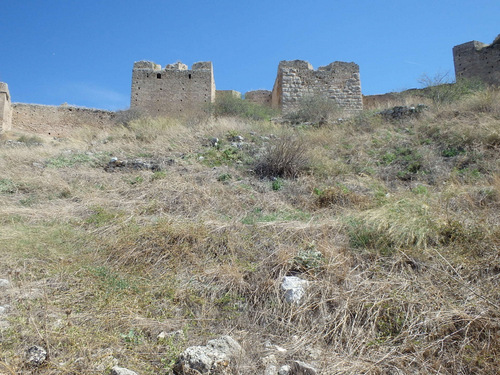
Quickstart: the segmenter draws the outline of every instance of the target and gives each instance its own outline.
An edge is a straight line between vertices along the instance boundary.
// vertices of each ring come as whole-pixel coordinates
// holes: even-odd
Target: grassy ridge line
[[[2,143],[0,150],[0,277],[10,278],[14,288],[0,296],[0,305],[12,305],[5,319],[10,325],[0,333],[0,370],[8,373],[25,372],[23,352],[34,343],[48,348],[49,362],[37,371],[42,374],[103,372],[116,362],[141,374],[168,373],[177,355],[189,345],[203,344],[209,337],[229,333],[243,344],[249,356],[239,369],[240,373],[264,372],[259,359],[266,355],[265,341],[288,348],[287,354],[277,354],[280,364],[293,359],[306,361],[330,374],[381,373],[395,371],[495,374],[499,366],[499,237],[500,180],[498,152],[500,145],[500,110],[498,90],[486,90],[434,107],[417,118],[389,122],[370,110],[341,123],[291,126],[223,116],[210,120],[135,119],[109,130],[83,129],[71,139],[57,140],[23,133],[6,135],[24,143],[15,147]],[[293,274],[311,281],[307,296],[300,306],[288,306],[281,298],[280,279]],[[152,160],[162,166],[162,171],[136,170],[109,173],[103,170],[110,158]],[[159,332],[181,330],[186,334],[179,339],[157,340]],[[239,135],[245,139],[239,146],[233,139]],[[219,138],[217,148],[209,140]]]

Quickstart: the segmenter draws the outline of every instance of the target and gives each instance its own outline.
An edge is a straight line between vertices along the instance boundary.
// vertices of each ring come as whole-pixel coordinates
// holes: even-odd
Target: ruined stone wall
[[[262,105],[269,106],[271,106],[271,100],[272,92],[268,90],[253,90],[255,91],[250,91],[246,93],[245,94],[245,100]]]
[[[13,128],[30,132],[55,136],[69,136],[77,128],[88,126],[95,128],[102,128],[116,125],[115,119],[116,113],[109,111],[80,107],[68,106],[54,106],[31,104],[13,103],[12,108],[12,120]]]
[[[179,63],[168,65],[163,69],[155,63],[146,61],[141,61],[134,64],[132,75],[131,101],[130,108],[154,116],[174,116],[195,113],[203,109],[209,103],[215,101],[215,87],[212,62],[200,62],[193,64],[192,69],[188,70],[186,65]]]
[[[9,91],[7,83],[0,82],[0,133],[11,130],[12,117],[11,100]]]
[[[500,34],[491,45],[489,45],[476,41],[469,42],[453,47],[453,54],[456,79],[464,78],[471,79],[479,79],[488,84],[500,86]]]
[[[272,106],[277,109],[281,109],[284,114],[289,113],[296,109],[301,98],[309,96],[319,96],[331,99],[347,112],[356,112],[363,109],[359,69],[358,64],[337,61],[314,70],[311,64],[306,61],[298,60],[292,61],[281,61],[278,68],[278,72],[272,93]]]
[[[223,97],[229,97],[234,98],[241,99],[241,93],[237,91],[233,90],[216,90],[216,98]]]

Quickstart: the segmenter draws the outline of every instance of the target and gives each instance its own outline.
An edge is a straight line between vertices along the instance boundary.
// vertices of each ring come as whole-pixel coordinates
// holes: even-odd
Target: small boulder
[[[220,338],[208,341],[206,346],[198,346],[188,347],[180,356],[174,368],[174,373],[179,375],[188,374],[232,374],[231,368],[243,354],[243,349],[234,339],[229,336],[224,336]]]
[[[111,375],[137,375],[137,373],[126,368],[118,367],[119,366],[114,366],[111,370]]]
[[[47,353],[45,349],[39,346],[31,346],[27,351],[27,363],[32,366],[39,366],[43,364],[46,360],[47,358]]]
[[[10,286],[10,284],[9,280],[5,279],[0,279],[0,288],[6,288]]]
[[[296,276],[285,276],[282,282],[281,287],[284,292],[285,301],[291,304],[299,304],[305,293],[305,290],[309,283],[308,281],[300,278]]]
[[[317,374],[317,370],[313,367],[310,365],[300,361],[294,361],[292,365],[291,366],[291,374],[296,375],[315,375]]]

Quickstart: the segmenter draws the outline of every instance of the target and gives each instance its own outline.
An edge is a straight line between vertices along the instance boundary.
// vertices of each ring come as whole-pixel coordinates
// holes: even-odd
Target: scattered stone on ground
[[[294,361],[291,366],[290,370],[290,374],[297,375],[315,375],[317,374],[317,370],[313,367],[310,365],[300,361]]]
[[[137,373],[126,368],[123,368],[118,366],[114,366],[111,370],[111,375],[137,375]]]
[[[264,374],[267,375],[276,375],[277,373],[277,367],[278,365],[277,360],[275,355],[269,355],[263,358],[262,357],[262,362],[265,368]]]
[[[224,336],[220,338],[208,341],[206,346],[196,346],[188,347],[180,356],[174,368],[174,373],[178,375],[189,374],[232,374],[234,366],[243,355],[243,349],[234,339],[229,336]]]
[[[130,160],[121,160],[115,157],[113,157],[104,168],[107,172],[123,171],[140,170],[150,170],[154,172],[162,170],[160,163],[152,161],[145,161],[140,159]],[[173,161],[168,162],[174,162]]]
[[[171,332],[167,332],[163,331],[158,334],[157,339],[159,341],[177,340],[181,340],[185,338],[185,336],[184,331],[180,330],[179,330]]]
[[[278,375],[289,375],[291,371],[291,367],[288,365],[282,365],[278,371]]]
[[[39,346],[31,346],[27,351],[27,363],[32,366],[39,366],[43,364],[47,358],[47,353],[45,349]]]
[[[298,304],[301,300],[305,293],[305,288],[308,286],[309,282],[296,276],[285,276],[282,282],[281,287],[284,292],[285,301],[291,304]]]
[[[10,284],[9,280],[5,279],[0,279],[0,288],[5,288],[9,286],[10,286]]]
[[[378,112],[385,118],[391,120],[399,120],[409,118],[414,118],[419,116],[424,110],[428,109],[427,105],[419,104],[416,106],[397,106]]]

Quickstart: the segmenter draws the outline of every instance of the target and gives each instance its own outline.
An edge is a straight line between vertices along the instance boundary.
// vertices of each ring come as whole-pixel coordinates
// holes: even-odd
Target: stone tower
[[[273,108],[281,109],[283,114],[289,113],[295,110],[301,98],[308,96],[320,96],[330,99],[339,105],[340,108],[353,113],[363,109],[359,70],[359,66],[354,63],[340,62],[336,61],[326,66],[320,67],[315,71],[309,62],[300,60],[284,61],[279,62],[277,77],[272,91],[271,100]]]
[[[498,35],[494,42],[490,45],[475,41],[471,41],[454,47],[453,52],[456,80],[461,78],[474,79],[478,79],[488,84],[500,86],[500,35]]]
[[[0,82],[0,133],[11,130],[12,118],[12,113],[10,93],[9,92],[7,83]]]
[[[160,65],[147,61],[141,61],[134,64],[132,75],[132,84],[130,108],[152,116],[176,116],[195,113],[201,111],[209,103],[215,101],[215,87],[212,62],[199,62],[192,65],[192,69],[188,70],[187,66],[179,62],[174,64],[167,65],[163,70]]]

